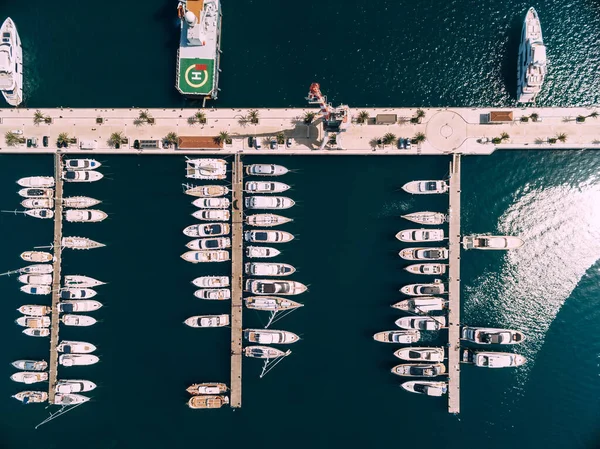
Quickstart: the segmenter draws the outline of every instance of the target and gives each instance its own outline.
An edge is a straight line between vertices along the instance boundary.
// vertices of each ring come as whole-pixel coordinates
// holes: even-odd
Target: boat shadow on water
[[[527,11],[522,11],[524,12],[515,15],[511,21],[507,30],[508,34],[508,38],[505,44],[504,55],[501,62],[501,76],[510,99],[516,101],[517,97],[517,75],[518,55],[523,23],[523,19]]]

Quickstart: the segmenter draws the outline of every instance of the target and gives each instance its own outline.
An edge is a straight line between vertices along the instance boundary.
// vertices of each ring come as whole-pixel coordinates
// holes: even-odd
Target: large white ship
[[[0,30],[0,90],[8,103],[13,106],[17,106],[22,102],[23,96],[23,79],[22,48],[20,39],[14,22],[8,17],[4,22]]]
[[[189,0],[178,3],[178,15],[181,21],[181,29],[180,46],[178,52],[177,79],[176,88],[184,95],[194,97],[204,97],[204,99],[216,99],[218,91],[218,82],[220,55],[221,24],[222,18],[220,0]]]
[[[524,21],[518,59],[517,101],[521,103],[527,103],[534,102],[541,89],[547,70],[546,47],[544,46],[541,27],[538,15],[533,7],[528,10]]]

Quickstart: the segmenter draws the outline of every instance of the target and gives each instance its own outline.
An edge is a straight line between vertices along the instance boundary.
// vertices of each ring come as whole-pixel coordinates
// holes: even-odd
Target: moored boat
[[[225,393],[228,391],[227,385],[223,383],[197,383],[199,384],[193,384],[185,390],[190,394],[195,395],[215,395]]]
[[[229,194],[229,188],[225,186],[215,185],[207,185],[203,186],[186,186],[184,193],[191,196],[202,197],[207,197],[207,198],[223,196]]]
[[[58,311],[62,313],[84,312],[88,312],[97,310],[103,306],[100,302],[93,300],[68,300],[66,301],[62,301],[58,303]]]
[[[415,297],[392,304],[392,307],[403,311],[421,314],[427,314],[433,311],[439,311],[444,310],[447,306],[447,300],[437,297]]]
[[[54,206],[54,200],[51,198],[27,198],[20,202],[21,206],[28,209],[52,209]]]
[[[76,171],[62,171],[62,179],[66,182],[83,183],[99,181],[103,178],[103,174],[97,171],[91,170],[80,170]]]
[[[100,210],[88,209],[73,209],[65,211],[65,219],[69,222],[100,222],[106,219],[108,216],[106,213]]]
[[[207,158],[205,159],[188,159],[186,162],[186,177],[191,179],[214,180],[221,180],[226,178],[227,166],[227,162],[222,159]]]
[[[287,276],[292,274],[297,270],[292,265],[284,263],[251,262],[247,262],[245,265],[245,273],[249,275],[258,276]]]
[[[67,208],[81,209],[85,209],[97,205],[101,203],[101,201],[90,197],[80,196],[76,196],[70,197],[63,198],[63,206]]]
[[[258,295],[297,295],[307,291],[307,286],[299,282],[286,280],[255,279],[246,279],[245,290],[248,292]]]
[[[230,201],[228,198],[218,197],[211,198],[197,198],[191,203],[196,207],[203,209],[226,209],[230,207]]]
[[[246,224],[253,226],[257,226],[270,227],[276,226],[290,222],[292,219],[280,215],[272,214],[255,214],[246,216],[245,220]]]
[[[105,284],[105,282],[100,281],[90,277],[81,275],[66,275],[63,282],[66,287],[79,287],[86,288],[100,286]]]
[[[28,294],[41,295],[45,295],[50,294],[52,290],[50,285],[36,285],[26,284],[28,285],[24,285],[19,289],[23,292]]]
[[[445,373],[446,371],[445,365],[441,363],[425,364],[416,363],[414,364],[401,364],[396,366],[391,369],[391,372],[395,374],[400,376],[413,377],[436,377]]]
[[[15,24],[11,18],[7,18],[3,23],[0,29],[0,34],[2,37],[0,48],[0,90],[7,103],[12,106],[19,106],[23,100],[23,57],[21,41]]]
[[[95,345],[87,342],[75,341],[71,341],[63,340],[57,345],[56,350],[61,353],[70,354],[86,354],[94,352],[97,349]]]
[[[447,220],[447,215],[439,212],[424,211],[422,212],[416,212],[404,215],[401,215],[401,218],[420,224],[425,225],[439,225],[445,223]]]
[[[228,396],[218,395],[195,395],[189,399],[188,404],[189,408],[194,409],[215,409],[220,408],[225,405],[229,404],[229,400]]]
[[[79,250],[84,250],[98,248],[107,246],[103,244],[84,237],[63,237],[62,242],[62,246],[66,248],[74,249]]]
[[[203,210],[198,210],[190,214],[195,218],[199,220],[206,221],[227,221],[230,219],[231,215],[230,211],[225,209],[207,209]]]
[[[86,327],[94,325],[98,321],[94,318],[89,316],[82,315],[64,314],[60,319],[63,324],[69,326]]]
[[[54,217],[54,213],[53,210],[49,209],[28,209],[24,211],[23,210],[23,214],[29,216],[40,219],[50,219]]]
[[[14,374],[10,377],[12,381],[27,384],[31,384],[46,381],[48,380],[48,372],[31,372],[21,371]]]
[[[291,199],[287,197],[277,196],[261,196],[254,195],[245,198],[245,206],[249,209],[276,209],[281,210],[290,208],[294,206],[295,202]]]
[[[402,186],[402,188],[405,192],[413,194],[439,194],[447,192],[449,188],[448,184],[444,181],[440,180],[424,180],[422,181],[413,181],[409,182]]]
[[[103,164],[93,159],[69,159],[64,161],[64,166],[66,170],[94,170],[99,168]]]
[[[67,287],[60,290],[60,299],[80,299],[91,298],[97,295],[96,291],[90,288]]]
[[[35,176],[31,177],[20,178],[17,182],[17,184],[22,187],[33,188],[46,188],[53,187],[55,183],[54,178],[49,176]]]
[[[231,289],[221,288],[212,289],[210,288],[205,288],[201,289],[195,291],[193,295],[200,299],[211,300],[229,300],[231,297]]]
[[[46,316],[21,316],[15,320],[16,324],[23,327],[34,328],[46,328],[50,326],[51,322],[50,317]]]
[[[95,364],[99,361],[99,357],[91,354],[63,354],[59,356],[59,364],[63,366],[82,366]]]
[[[263,181],[247,181],[245,184],[245,192],[250,193],[256,194],[257,193],[261,194],[266,193],[279,193],[289,190],[290,186],[286,184],[281,182]]]
[[[518,354],[503,352],[477,351],[468,349],[463,350],[461,361],[465,363],[471,363],[478,367],[493,368],[517,367],[526,363],[526,358]]]
[[[22,331],[23,334],[34,337],[48,337],[50,334],[50,329],[48,328],[27,328]]]
[[[189,251],[180,256],[185,260],[192,263],[217,262],[224,262],[230,260],[230,255],[228,251],[224,250],[203,250],[199,251]]]
[[[418,264],[413,264],[403,268],[410,273],[414,274],[425,275],[441,275],[446,273],[447,269],[447,264],[435,263],[422,263]]]
[[[481,235],[471,235],[463,237],[462,244],[465,250],[473,249],[484,250],[508,250],[520,248],[524,243],[523,239],[513,236],[503,236]]]
[[[246,329],[244,332],[244,336],[248,342],[263,344],[289,344],[297,342],[299,340],[299,336],[291,332],[278,330],[266,329]]]
[[[438,347],[408,347],[406,348],[401,348],[394,352],[394,355],[398,358],[404,360],[418,362],[416,361],[433,362],[443,362],[445,355],[444,348]]]
[[[464,340],[479,344],[517,344],[521,343],[525,340],[525,336],[521,331],[507,329],[495,328],[473,327],[467,326],[462,328],[461,333],[461,338]]]
[[[35,316],[41,316],[48,315],[52,310],[51,306],[37,305],[24,305],[16,309],[24,315]]]
[[[18,369],[28,371],[43,371],[47,369],[48,365],[47,361],[25,360],[17,360],[12,362],[12,366]]]
[[[26,274],[51,274],[53,271],[53,265],[51,264],[34,264],[36,265],[32,265],[24,267],[19,270],[19,272]]]
[[[290,233],[285,231],[265,230],[254,230],[250,231],[244,231],[244,237],[245,241],[252,243],[284,243],[289,242],[294,239],[294,235]]]
[[[206,315],[194,316],[187,318],[184,322],[187,326],[195,328],[211,328],[228,326],[230,321],[228,316],[230,315],[223,314],[219,315]]]
[[[184,235],[191,237],[214,237],[228,235],[230,232],[230,225],[227,223],[209,223],[205,224],[197,224],[191,225],[187,227],[183,230]]]
[[[449,253],[448,248],[438,247],[413,247],[402,249],[399,253],[400,257],[406,260],[444,260],[448,259]]]
[[[409,381],[401,384],[401,387],[405,390],[414,393],[428,395],[426,396],[440,397],[447,393],[447,382],[427,381]]]
[[[290,299],[268,296],[257,296],[255,297],[248,297],[244,298],[247,308],[255,310],[277,312],[301,307],[304,305]]]
[[[281,254],[281,251],[275,248],[269,247],[246,246],[246,257],[251,258],[270,258],[275,257]]]
[[[230,278],[227,276],[204,276],[196,278],[192,281],[192,284],[200,288],[215,288],[228,287],[230,284]]]
[[[86,402],[90,400],[90,398],[83,395],[78,394],[66,393],[56,393],[53,404],[65,406],[79,404]]]
[[[440,241],[444,240],[444,233],[443,229],[409,229],[398,232],[395,237],[402,242],[421,242],[436,241]]]
[[[246,357],[264,359],[273,359],[285,356],[286,352],[283,351],[276,348],[269,347],[267,346],[255,345],[253,346],[248,346],[244,348],[244,354]]]
[[[213,238],[209,238],[197,239],[191,241],[186,244],[186,247],[192,250],[209,250],[226,249],[231,247],[231,239],[227,237],[217,237]]]
[[[11,396],[25,404],[40,403],[47,401],[48,397],[48,393],[43,391],[23,391]]]
[[[446,327],[446,318],[443,316],[411,316],[409,317],[402,317],[396,320],[395,323],[397,326],[403,329],[415,329],[421,331],[436,331],[442,329]]]
[[[523,24],[521,36],[521,41],[518,54],[517,91],[517,103],[529,103],[534,102],[542,87],[547,71],[547,61],[546,48],[544,44],[540,21],[537,12],[532,6],[526,14]]]
[[[245,166],[245,170],[247,175],[261,176],[280,176],[288,173],[289,170],[285,167],[280,165],[270,164],[253,164]]]
[[[438,295],[446,293],[446,288],[444,283],[439,279],[435,279],[433,283],[423,283],[409,284],[401,287],[400,292],[406,295],[415,296],[429,296]]]
[[[95,383],[87,380],[70,379],[68,380],[58,380],[55,389],[56,393],[68,394],[75,393],[86,392],[94,390],[97,386]]]
[[[51,253],[39,251],[26,251],[20,254],[21,259],[25,261],[30,262],[40,263],[53,261],[54,257]]]
[[[30,198],[52,198],[54,195],[54,190],[51,188],[23,188],[18,191],[18,193],[21,197]]]

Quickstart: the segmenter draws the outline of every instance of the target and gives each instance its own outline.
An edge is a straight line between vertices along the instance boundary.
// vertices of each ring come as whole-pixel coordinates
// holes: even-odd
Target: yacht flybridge
[[[12,106],[17,106],[23,101],[23,61],[21,41],[14,23],[11,18],[7,18],[0,29],[0,90],[8,104]]]
[[[443,229],[409,229],[398,232],[396,235],[397,239],[403,242],[435,242],[444,240],[444,233]]]
[[[523,239],[513,236],[503,236],[481,235],[471,235],[463,237],[462,244],[465,250],[473,249],[484,250],[508,250],[520,248],[524,243]]]
[[[543,38],[540,21],[537,12],[532,6],[526,14],[522,28],[521,43],[519,48],[518,61],[517,86],[517,102],[524,103],[534,102],[542,87],[547,71],[547,63],[546,48],[543,42]]]
[[[479,344],[517,344],[521,343],[526,339],[522,332],[515,330],[494,328],[472,327],[465,327],[461,329],[461,338],[467,341]]]

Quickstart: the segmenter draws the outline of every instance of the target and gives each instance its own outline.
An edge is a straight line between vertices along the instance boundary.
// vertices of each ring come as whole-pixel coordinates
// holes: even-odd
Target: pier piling
[[[243,168],[240,155],[236,154],[234,160],[232,178],[232,251],[231,316],[231,355],[230,404],[232,408],[241,408],[242,384],[242,327],[243,287],[242,283],[243,257]]]

